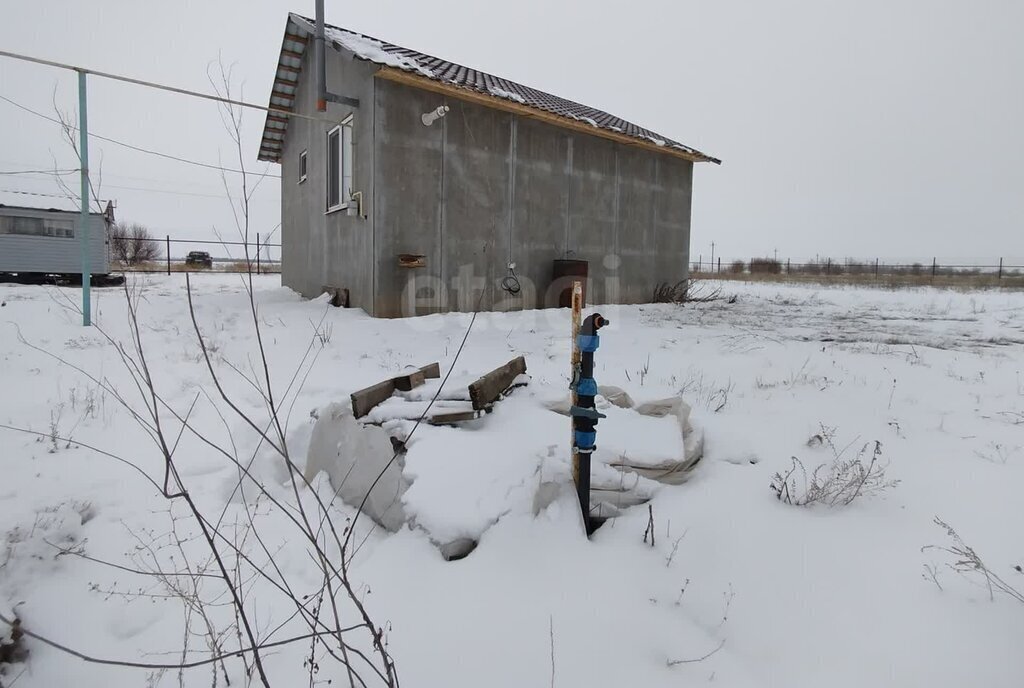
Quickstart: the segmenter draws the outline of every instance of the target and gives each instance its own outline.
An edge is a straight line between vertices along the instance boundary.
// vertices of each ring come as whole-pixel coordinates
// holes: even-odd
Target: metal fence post
[[[717,261],[717,272],[720,273],[721,271],[721,258],[719,257]]]
[[[91,322],[91,266],[90,261],[89,228],[90,220],[89,213],[90,191],[91,187],[89,179],[87,105],[87,72],[79,70],[78,75],[79,98],[80,168],[80,179],[81,183],[79,241],[81,250],[82,266],[82,308],[83,326],[89,326]]]
[[[167,275],[170,276],[171,272],[171,266],[170,243],[170,238],[168,234],[166,237],[166,263]]]
[[[831,263],[831,259],[827,257],[826,268],[826,275],[830,275]]]
[[[256,254],[257,274],[260,275],[260,236],[258,232],[256,235]]]
[[[997,279],[1001,279],[1002,278],[1003,270],[1003,258],[1000,258],[999,263],[998,275]]]
[[[934,257],[933,256],[932,275],[933,279],[936,275],[937,265],[936,260],[938,260]]]
[[[874,268],[874,274],[876,278],[878,275],[878,270],[879,262],[878,258],[876,258]]]

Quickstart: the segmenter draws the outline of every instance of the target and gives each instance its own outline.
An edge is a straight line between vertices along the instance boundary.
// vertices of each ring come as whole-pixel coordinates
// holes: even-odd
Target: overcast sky
[[[784,257],[990,259],[1002,255],[1024,263],[1024,5],[1020,0],[774,0],[633,0],[629,3],[522,0],[516,3],[461,0],[344,2],[327,0],[328,22],[477,68],[605,110],[723,159],[723,166],[697,165],[694,184],[692,254],[736,257],[774,254]],[[246,99],[266,104],[288,10],[313,15],[313,0],[94,1],[0,0],[0,48],[208,92],[207,67],[220,56],[234,67]],[[93,163],[103,156],[103,197],[116,199],[118,219],[143,222],[159,234],[200,240],[235,231],[218,173],[93,141]],[[235,166],[237,157],[213,104],[91,77],[89,123],[94,133],[197,161]],[[76,167],[55,126],[0,100],[0,172],[44,169]],[[59,105],[72,110],[77,103],[74,75],[0,57],[0,95],[50,116],[54,88]],[[13,190],[57,194],[50,175],[0,175],[0,204],[62,205],[62,199],[9,193]],[[270,178],[254,196],[254,230],[266,234],[279,223],[279,180]],[[246,115],[245,163],[261,171],[255,160],[263,117],[253,111]]]

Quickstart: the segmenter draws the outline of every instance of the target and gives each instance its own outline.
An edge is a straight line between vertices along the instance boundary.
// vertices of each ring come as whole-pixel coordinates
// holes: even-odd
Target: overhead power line
[[[78,201],[79,197],[75,195],[52,193],[35,192],[13,189],[0,188],[0,193],[8,193],[33,196],[55,198],[60,198],[71,201]],[[105,199],[95,199],[102,203],[108,202]]]
[[[77,169],[67,169],[63,170],[59,169],[49,170],[26,170],[4,171],[0,171],[0,175],[11,175],[16,176],[37,174],[52,175],[65,175],[76,174],[81,170]]]
[[[89,137],[115,144],[135,151],[205,168],[234,173],[244,173],[280,179],[280,175],[268,173],[264,174],[211,164],[193,160],[137,146],[115,139],[90,132]],[[0,94],[0,99],[19,109],[56,124],[63,126],[69,126],[73,131],[78,131],[77,127],[32,109]]]
[[[325,118],[298,113],[286,108],[271,105],[266,106],[216,95],[166,85],[126,76],[89,69],[81,66],[58,62],[16,53],[0,50],[0,56],[68,70],[132,84],[212,101],[219,102],[262,111],[275,113],[289,117],[295,117],[313,121],[332,121]]]

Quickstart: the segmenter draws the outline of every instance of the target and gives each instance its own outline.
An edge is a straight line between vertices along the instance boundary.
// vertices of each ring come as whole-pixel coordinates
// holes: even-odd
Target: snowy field
[[[568,311],[479,315],[446,388],[454,389],[522,353],[533,381],[467,427],[419,427],[405,456],[405,507],[416,523],[391,535],[360,519],[351,579],[372,618],[382,627],[402,685],[410,687],[640,686],[1017,687],[1024,685],[1024,603],[988,586],[981,574],[954,572],[955,557],[927,546],[955,544],[934,519],[948,522],[1003,582],[1024,591],[1024,293],[832,288],[723,282],[723,300],[686,307],[659,305],[600,309],[612,322],[595,357],[597,382],[622,387],[638,402],[681,395],[693,408],[693,423],[705,434],[705,456],[686,484],[650,487],[655,538],[644,543],[648,506],[633,507],[585,540],[568,482],[568,420],[545,407],[567,394]],[[200,570],[207,615],[225,651],[245,645],[195,524],[178,499],[172,507],[138,469],[161,484],[165,465],[151,439],[109,390],[116,390],[138,411],[146,404],[115,348],[95,329],[81,328],[73,289],[0,285],[0,614],[20,617],[26,629],[91,657],[160,665],[208,657],[207,626],[152,570],[179,571],[186,559]],[[242,543],[256,567],[277,566],[301,600],[316,594],[322,578],[312,557],[265,501],[239,499],[237,467],[191,432],[180,433],[170,408],[210,438],[252,459],[252,474],[292,511],[297,503],[285,470],[220,400],[195,339],[181,275],[139,279],[139,330],[183,483],[202,512],[236,534],[252,513],[265,545]],[[268,275],[255,283],[262,335],[295,462],[303,465],[315,411],[407,368],[437,361],[448,371],[471,318],[468,313],[389,321],[299,298]],[[244,380],[263,373],[241,277],[210,274],[194,280],[197,319],[224,388],[247,414],[266,419],[260,391]],[[7,666],[0,684],[22,688],[247,685],[241,658],[184,671],[108,666],[87,662],[28,637],[29,661]],[[889,486],[837,507],[785,505],[770,488],[774,474],[790,472],[794,456],[808,469],[859,456],[867,466],[875,451]],[[643,460],[681,453],[683,443],[666,418],[646,423],[611,412],[598,428],[601,452]],[[319,670],[309,673],[310,642],[266,648],[263,660],[271,686],[350,685],[346,673],[320,645],[313,651]],[[246,575],[241,588],[260,643],[307,632],[291,601],[258,576]],[[94,321],[131,352],[131,334],[123,292],[95,289]],[[464,560],[446,562],[434,543],[460,537],[479,539],[479,547]],[[535,514],[537,487],[551,481],[567,486]],[[355,513],[352,505],[334,504],[339,525]]]

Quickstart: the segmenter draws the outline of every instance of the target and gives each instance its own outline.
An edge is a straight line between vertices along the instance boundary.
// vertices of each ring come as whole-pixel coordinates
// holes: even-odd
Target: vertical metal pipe
[[[81,251],[82,269],[82,306],[83,326],[89,326],[91,322],[91,276],[89,230],[89,213],[90,191],[88,156],[87,90],[87,75],[85,71],[78,71],[79,99],[80,169],[81,190],[80,195],[80,217],[79,238]]]
[[[169,235],[166,235],[166,263],[167,275],[170,276],[171,272],[171,262],[170,243],[170,239]]]
[[[256,235],[256,254],[257,274],[260,275],[260,236],[258,232]]]
[[[317,86],[317,100],[316,107],[318,112],[327,112],[327,91],[325,57],[324,0],[316,0],[315,7],[315,32],[314,55]]]
[[[1002,279],[1003,269],[1003,258],[1000,258],[999,263],[998,275],[998,279]]]

